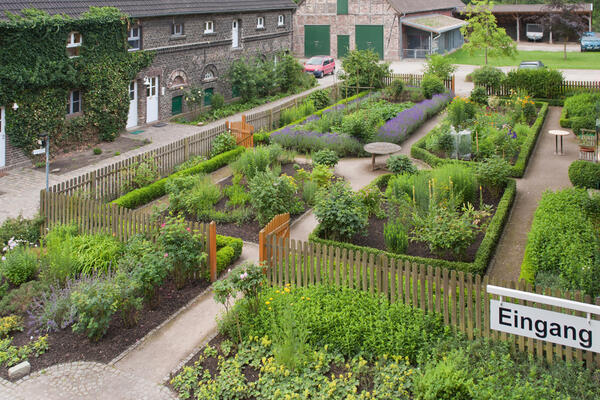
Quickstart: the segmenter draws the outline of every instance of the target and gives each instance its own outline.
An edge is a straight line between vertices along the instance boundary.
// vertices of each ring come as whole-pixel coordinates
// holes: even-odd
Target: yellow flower
[[[265,304],[268,305],[271,303],[268,301],[266,301]]]
[[[270,297],[269,300],[272,301],[273,301],[273,297]]]

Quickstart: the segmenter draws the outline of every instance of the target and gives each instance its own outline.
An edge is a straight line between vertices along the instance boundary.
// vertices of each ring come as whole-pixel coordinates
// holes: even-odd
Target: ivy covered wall
[[[128,85],[138,72],[150,64],[154,55],[148,52],[128,52],[127,38],[129,19],[114,7],[92,8],[78,19],[62,16],[51,16],[39,10],[24,10],[22,16],[9,15],[9,19],[0,22],[0,104],[6,107],[6,133],[12,145],[20,148],[29,154],[36,146],[37,135],[44,130],[50,134],[52,148],[67,150],[92,139],[113,140],[125,126],[129,107]],[[83,114],[67,117],[68,94],[72,90],[81,90]],[[68,36],[74,30],[82,35],[79,57],[69,58],[66,49]],[[15,103],[19,106],[15,111],[11,106]]]

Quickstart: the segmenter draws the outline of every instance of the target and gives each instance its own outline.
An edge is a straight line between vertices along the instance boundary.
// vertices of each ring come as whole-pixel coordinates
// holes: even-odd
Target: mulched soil
[[[240,238],[248,242],[258,243],[259,232],[263,228],[257,221],[253,220],[252,221],[240,224],[232,223],[217,223],[217,230],[218,234]],[[293,163],[290,163],[282,165],[282,174],[286,174],[290,176],[295,176],[296,174]],[[226,205],[227,199],[225,195],[215,206],[215,210],[220,211],[227,211]],[[232,185],[233,176],[232,175],[219,183],[222,189]],[[297,164],[302,168],[309,173],[312,171],[312,164]],[[291,215],[291,220],[292,222],[300,217],[303,213]],[[194,219],[190,216],[187,216],[188,219]],[[244,180],[240,183],[244,184]],[[297,195],[301,198],[301,194]]]
[[[446,254],[442,257],[436,254],[432,253],[426,243],[409,241],[409,245],[405,254],[410,256],[414,256],[427,258],[442,259],[450,261],[456,261],[473,262],[480,245],[485,235],[486,234],[480,232],[473,244],[467,248],[463,259],[459,259],[451,254]],[[384,225],[388,218],[380,219],[373,216],[369,218],[368,232],[366,236],[358,234],[353,237],[349,242],[356,245],[375,248],[381,250],[386,250],[386,247],[383,234]],[[485,190],[483,192],[483,200],[484,204],[493,205],[491,219],[495,213],[501,197],[495,197]]]
[[[139,314],[139,322],[135,327],[129,328],[124,327],[118,316],[114,317],[106,336],[97,342],[92,342],[84,336],[73,333],[70,327],[58,332],[50,333],[48,337],[49,350],[37,358],[32,356],[28,360],[31,365],[31,372],[39,370],[56,364],[77,361],[95,361],[105,363],[109,362],[164,321],[172,314],[177,311],[210,285],[206,280],[200,280],[181,289],[177,290],[172,282],[168,282],[159,289],[160,303],[156,309],[144,308]],[[13,345],[19,346],[29,342],[31,334],[26,331],[18,333],[13,336]],[[0,377],[8,380],[8,368],[0,368]]]

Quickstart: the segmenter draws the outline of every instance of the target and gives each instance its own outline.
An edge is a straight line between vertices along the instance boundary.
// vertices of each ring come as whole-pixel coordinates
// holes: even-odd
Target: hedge
[[[336,103],[330,106],[323,109],[317,111],[311,115],[307,116],[271,131],[255,133],[253,137],[255,144],[269,144],[270,142],[269,138],[271,134],[280,130],[288,126],[296,125],[301,123],[312,116],[320,116],[326,111],[330,109],[347,103],[362,97],[366,96],[370,92],[365,91],[356,95],[343,99]]]
[[[600,189],[600,165],[589,161],[581,160],[576,160],[569,166],[568,173],[571,183],[576,187],[588,189]]]
[[[535,146],[545,120],[548,110],[548,103],[535,103],[541,107],[535,122],[531,127],[533,131],[533,135],[529,135],[521,147],[518,158],[514,166],[511,167],[511,177],[520,178],[523,176],[529,160]],[[411,146],[411,155],[412,157],[423,161],[432,167],[434,167],[445,164],[455,163],[472,166],[477,162],[460,160],[441,158],[426,150],[426,142],[429,136],[435,132],[432,131]]]
[[[113,201],[111,203],[130,209],[134,209],[150,202],[166,194],[166,183],[169,178],[187,176],[202,173],[207,173],[212,172],[228,164],[237,158],[240,154],[244,152],[245,148],[240,146],[230,151],[221,154],[187,169],[176,172],[151,184],[141,188],[136,189]]]
[[[480,245],[473,262],[464,262],[452,261],[397,254],[369,247],[356,245],[348,243],[319,238],[320,226],[317,226],[313,232],[309,235],[309,241],[318,244],[343,248],[357,252],[361,252],[374,255],[375,256],[384,255],[390,258],[443,268],[471,273],[484,274],[494,253],[510,213],[516,194],[516,180],[510,179],[506,187],[503,195],[499,203],[495,214],[487,228],[486,233]],[[381,189],[387,182],[393,174],[387,174],[379,177],[369,185],[376,185]]]
[[[232,237],[217,235],[216,237],[217,251],[216,255],[217,261],[217,276],[241,256],[243,245],[242,239]]]

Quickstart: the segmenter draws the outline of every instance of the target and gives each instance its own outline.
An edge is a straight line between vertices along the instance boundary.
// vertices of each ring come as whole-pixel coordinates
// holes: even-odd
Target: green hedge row
[[[241,256],[243,245],[242,239],[227,236],[217,235],[216,239],[217,245],[217,276]]]
[[[568,117],[568,109],[563,107],[560,118],[559,123],[561,127],[566,128],[570,128],[571,126],[571,121]]]
[[[463,262],[451,261],[397,254],[369,247],[359,246],[353,244],[319,238],[320,230],[320,226],[317,226],[313,232],[309,235],[309,241],[318,244],[338,247],[369,254],[377,256],[384,255],[390,258],[455,270],[471,273],[484,274],[494,253],[503,231],[505,225],[508,219],[516,194],[516,180],[510,179],[506,187],[495,214],[491,221],[473,262]],[[379,177],[370,184],[381,188],[385,186],[393,174],[387,174]]]
[[[548,103],[535,103],[541,107],[536,120],[532,126],[533,134],[528,136],[526,140],[522,145],[518,158],[515,164],[511,169],[511,177],[520,178],[524,175],[525,170],[538,138],[545,120],[548,110]],[[440,158],[426,149],[426,142],[428,138],[434,132],[432,131],[411,146],[411,155],[412,157],[423,161],[432,167],[454,163],[473,166],[476,162],[470,161]]]
[[[259,132],[254,134],[253,139],[255,144],[270,144],[270,135],[288,126],[296,125],[304,121],[308,118],[314,115],[321,116],[325,111],[337,106],[342,105],[359,98],[366,96],[369,92],[365,91],[358,94],[344,99],[330,106],[320,110],[308,116],[302,118],[284,126],[271,131],[265,132]]]
[[[576,187],[588,189],[600,189],[600,165],[589,161],[581,160],[575,160],[569,167],[568,173],[571,183]]]
[[[204,173],[210,173],[228,164],[236,159],[239,155],[245,151],[245,147],[238,147],[230,151],[221,154],[200,163],[193,167],[179,171],[157,181],[144,187],[136,189],[113,201],[112,203],[130,209],[134,209],[150,202],[166,194],[166,185],[167,179],[174,177],[180,177]]]

